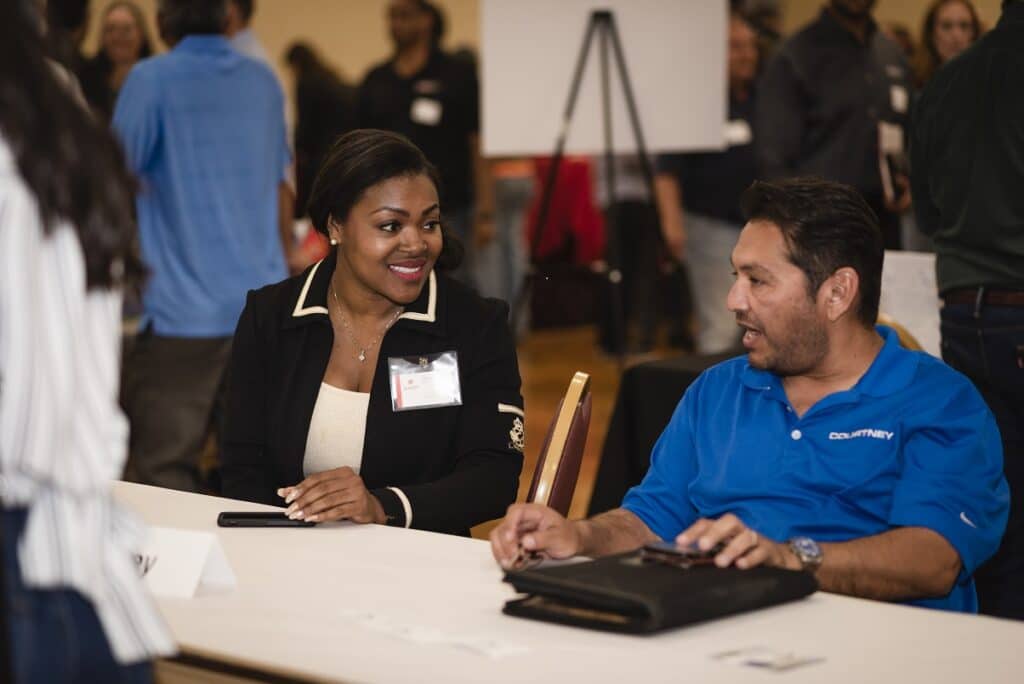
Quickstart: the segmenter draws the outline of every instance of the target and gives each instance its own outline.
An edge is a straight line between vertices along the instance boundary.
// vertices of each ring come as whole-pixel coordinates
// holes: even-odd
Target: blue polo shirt
[[[142,255],[151,271],[143,297],[144,323],[151,323],[156,334],[187,337],[216,337],[232,335],[248,290],[285,278],[287,273],[279,235],[278,190],[291,160],[286,139],[282,93],[274,76],[265,65],[239,54],[222,36],[188,35],[169,53],[142,61],[132,69],[118,97],[113,123],[131,167],[142,181],[137,208]]]
[[[778,542],[801,535],[828,542],[839,542],[878,534],[899,526],[924,526],[944,536],[959,553],[963,568],[949,596],[911,602],[917,605],[969,612],[978,610],[972,572],[996,551],[1007,522],[1010,492],[1003,476],[1001,439],[992,414],[969,379],[929,355],[902,349],[892,329],[878,327],[886,341],[873,363],[853,388],[826,396],[798,418],[790,405],[777,375],[750,367],[746,357],[731,359],[704,372],[688,389],[653,450],[650,468],[643,482],[628,492],[622,506],[639,516],[655,534],[669,541],[700,518],[715,518],[732,512],[751,528]]]

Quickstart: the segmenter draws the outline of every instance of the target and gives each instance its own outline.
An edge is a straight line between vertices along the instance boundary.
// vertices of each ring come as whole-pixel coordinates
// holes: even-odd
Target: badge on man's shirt
[[[393,410],[398,411],[449,406],[458,406],[462,404],[457,355],[456,350],[440,353],[403,357],[389,357],[388,364]]]
[[[412,103],[410,113],[410,118],[412,122],[423,125],[430,126],[438,126],[442,117],[442,107],[441,102],[435,99],[424,97],[418,97]]]
[[[908,93],[905,87],[900,85],[890,85],[890,92],[891,107],[896,113],[903,114],[907,112],[909,103],[909,98]]]
[[[724,129],[724,135],[725,141],[728,147],[748,145],[753,141],[753,135],[752,130],[748,122],[742,119],[735,119],[726,122]]]

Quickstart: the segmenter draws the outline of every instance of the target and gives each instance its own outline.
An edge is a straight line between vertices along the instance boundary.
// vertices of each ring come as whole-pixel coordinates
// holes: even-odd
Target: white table
[[[191,600],[161,599],[159,604],[184,653],[282,676],[332,681],[383,682],[731,682],[914,682],[967,684],[1024,681],[1024,623],[905,607],[818,593],[803,601],[651,636],[612,635],[503,616],[500,606],[514,594],[504,583],[485,542],[437,534],[369,525],[322,525],[316,528],[217,529],[216,514],[224,510],[264,510],[270,507],[117,482],[115,498],[136,511],[150,524],[217,533],[239,582],[231,594],[202,596]],[[424,644],[372,629],[352,615],[367,613],[449,635],[470,634],[525,648],[522,654],[498,657],[445,644]],[[726,650],[757,645],[825,658],[823,662],[780,673],[721,663],[710,656]]]

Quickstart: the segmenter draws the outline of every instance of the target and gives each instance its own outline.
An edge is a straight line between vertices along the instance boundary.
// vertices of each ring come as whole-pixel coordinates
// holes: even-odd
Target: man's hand
[[[490,533],[492,553],[496,561],[505,569],[511,569],[524,551],[550,558],[561,559],[572,557],[579,553],[582,545],[579,531],[576,523],[569,521],[549,507],[539,504],[514,504],[509,507],[504,521]]]
[[[897,214],[901,214],[908,210],[912,203],[912,198],[909,179],[904,175],[900,174],[895,176],[893,180],[895,187],[895,197],[891,200],[886,200],[885,204],[888,211]]]
[[[721,542],[726,546],[713,560],[718,567],[726,567],[733,564],[742,569],[763,565],[800,571],[802,565],[786,544],[776,542],[760,535],[755,531],[747,527],[739,518],[732,514],[728,514],[716,520],[700,519],[675,538],[678,546],[687,546],[695,544],[702,550],[709,550]]]
[[[684,220],[682,216],[682,211],[677,211],[675,217],[662,221],[662,231],[666,244],[668,250],[673,258],[681,262],[684,261],[685,257],[687,238]]]
[[[297,485],[280,489],[276,492],[289,504],[286,514],[289,518],[311,522],[326,522],[340,520],[350,520],[357,523],[386,523],[386,515],[378,499],[368,492],[360,476],[347,466],[322,472],[308,477]]]

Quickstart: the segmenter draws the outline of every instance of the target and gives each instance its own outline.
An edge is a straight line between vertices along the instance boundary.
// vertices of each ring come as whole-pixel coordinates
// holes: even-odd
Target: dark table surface
[[[703,356],[693,355],[639,364],[628,369],[624,372],[602,452],[602,456],[588,510],[590,516],[618,507],[628,489],[641,481],[648,469],[653,446],[664,429],[688,386],[707,368],[736,355],[736,353]]]

